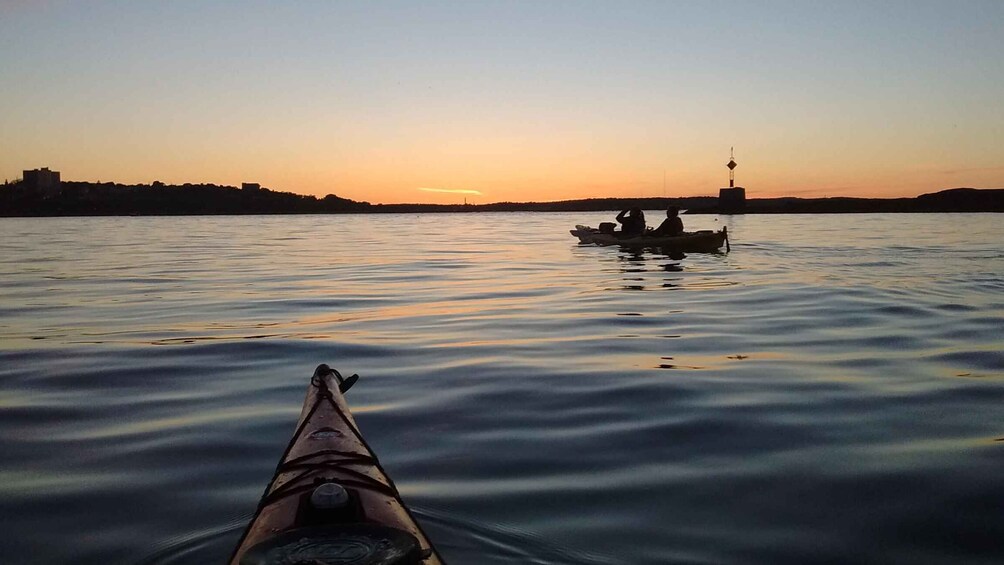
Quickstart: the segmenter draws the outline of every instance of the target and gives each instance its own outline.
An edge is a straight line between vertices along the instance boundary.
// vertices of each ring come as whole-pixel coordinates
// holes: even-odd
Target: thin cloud
[[[419,187],[418,190],[428,192],[444,193],[461,194],[482,195],[481,191],[466,189],[449,189],[437,188]]]

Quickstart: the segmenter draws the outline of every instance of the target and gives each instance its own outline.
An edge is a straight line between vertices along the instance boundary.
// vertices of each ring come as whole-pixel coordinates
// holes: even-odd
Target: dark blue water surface
[[[687,216],[688,229],[730,227],[732,253],[672,258],[658,253],[580,246],[566,231],[577,223],[596,224],[609,214],[471,214],[447,215],[0,219],[0,555],[4,563],[222,563],[240,534],[294,426],[313,366],[325,362],[363,379],[348,395],[358,422],[434,541],[450,563],[1001,563],[1004,551],[1004,223],[1000,215]]]

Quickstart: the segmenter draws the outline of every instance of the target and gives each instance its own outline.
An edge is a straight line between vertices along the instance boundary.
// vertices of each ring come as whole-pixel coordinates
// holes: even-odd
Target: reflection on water
[[[1001,562],[1004,443],[1004,253],[1004,224],[994,215],[856,215],[852,234],[843,216],[688,216],[691,229],[730,228],[732,253],[686,255],[582,246],[566,233],[575,223],[599,223],[602,214],[473,214],[451,215],[5,219],[0,222],[0,503],[6,534],[0,540],[5,562],[162,564],[223,561],[253,509],[296,422],[308,376],[320,361],[364,376],[348,396],[360,426],[450,563],[891,562]]]

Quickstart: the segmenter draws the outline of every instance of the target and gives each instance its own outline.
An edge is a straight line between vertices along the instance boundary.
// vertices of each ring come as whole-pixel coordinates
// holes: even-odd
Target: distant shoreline
[[[29,187],[22,183],[0,185],[0,217],[119,216],[248,215],[289,214],[511,212],[584,212],[617,211],[637,206],[647,210],[664,209],[670,205],[686,209],[688,214],[807,214],[994,212],[1004,212],[1004,189],[954,188],[910,198],[797,198],[793,197],[749,199],[741,211],[720,212],[717,197],[705,196],[674,198],[597,198],[551,202],[504,202],[487,204],[372,204],[343,198],[330,194],[322,198],[272,190],[256,186],[252,189],[207,184],[163,185],[123,185],[111,183],[89,183],[68,181],[48,190]]]

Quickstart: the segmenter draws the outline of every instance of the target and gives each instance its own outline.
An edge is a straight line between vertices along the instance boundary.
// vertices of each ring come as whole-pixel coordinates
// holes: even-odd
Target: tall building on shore
[[[30,190],[38,193],[46,197],[53,196],[58,193],[60,186],[60,173],[57,171],[52,171],[48,168],[40,168],[42,169],[26,170],[23,171],[23,185]]]
[[[735,186],[734,171],[738,165],[734,159],[734,147],[730,154],[730,160],[726,165],[729,169],[729,187],[720,189],[719,194],[718,205],[719,213],[726,214],[744,213],[746,203],[745,188]]]

